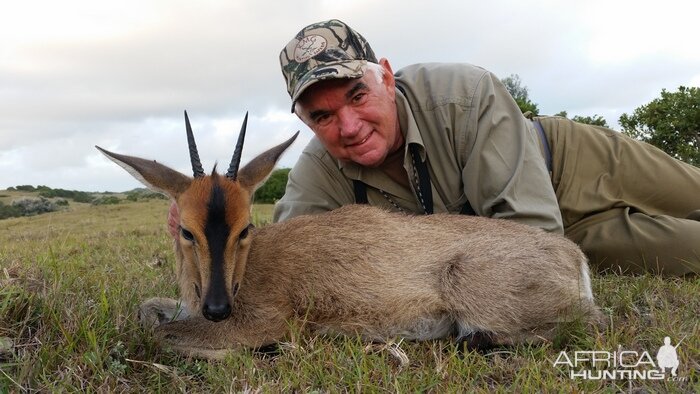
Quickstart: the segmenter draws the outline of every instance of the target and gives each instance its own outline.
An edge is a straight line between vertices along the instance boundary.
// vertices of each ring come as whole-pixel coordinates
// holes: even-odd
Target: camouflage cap
[[[358,78],[363,76],[368,62],[378,63],[376,58],[369,44],[361,35],[339,20],[330,20],[312,24],[301,30],[286,46],[280,53],[280,61],[282,72],[287,84],[287,89],[292,99],[292,112],[294,112],[294,105],[304,90],[316,82],[327,79],[346,78]]]

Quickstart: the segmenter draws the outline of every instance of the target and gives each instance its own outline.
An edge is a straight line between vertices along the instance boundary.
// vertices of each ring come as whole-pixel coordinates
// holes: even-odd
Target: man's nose
[[[338,112],[338,125],[341,136],[345,138],[351,138],[358,134],[361,128],[361,121],[359,117],[353,109],[346,108],[342,109]]]

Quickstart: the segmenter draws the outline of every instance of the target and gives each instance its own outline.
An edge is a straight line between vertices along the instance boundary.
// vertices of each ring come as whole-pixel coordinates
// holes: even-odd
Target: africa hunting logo
[[[617,351],[576,351],[571,355],[565,351],[561,351],[552,366],[557,367],[568,366],[569,378],[574,379],[597,380],[628,380],[632,379],[647,380],[662,380],[666,379],[677,380],[686,380],[677,376],[677,371],[679,364],[677,349],[682,340],[676,346],[672,346],[670,337],[664,337],[664,344],[658,350],[655,361],[647,351],[640,352],[632,350],[623,350],[619,346]]]

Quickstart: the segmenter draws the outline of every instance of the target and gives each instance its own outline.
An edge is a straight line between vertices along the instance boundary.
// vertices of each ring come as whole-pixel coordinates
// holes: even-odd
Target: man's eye
[[[354,104],[355,103],[359,103],[363,102],[366,97],[366,93],[358,93],[357,95],[353,96],[352,100]]]
[[[187,240],[191,242],[194,242],[194,238],[193,234],[189,231],[183,228],[181,228],[181,235]]]
[[[318,116],[315,120],[315,122],[320,125],[326,125],[330,123],[331,116],[328,114]]]

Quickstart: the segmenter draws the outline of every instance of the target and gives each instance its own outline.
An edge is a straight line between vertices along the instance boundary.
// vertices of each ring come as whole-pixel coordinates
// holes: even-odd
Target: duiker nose
[[[212,321],[217,322],[221,321],[229,317],[231,313],[231,305],[227,302],[222,303],[205,303],[202,310],[203,316],[207,319]]]

